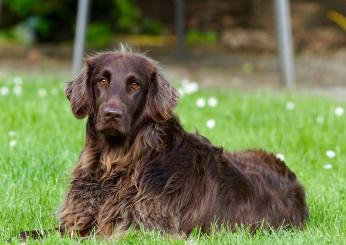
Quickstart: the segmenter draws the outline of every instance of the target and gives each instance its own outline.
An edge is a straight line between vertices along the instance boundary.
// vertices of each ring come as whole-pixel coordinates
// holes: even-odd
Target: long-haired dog
[[[235,153],[226,152],[221,148],[214,146],[203,136],[186,132],[173,112],[178,100],[178,94],[161,72],[155,61],[143,55],[135,53],[123,48],[118,51],[100,53],[88,59],[85,68],[77,78],[66,85],[66,96],[70,102],[73,114],[78,118],[87,117],[85,146],[80,155],[77,165],[73,171],[71,184],[65,201],[59,215],[62,229],[69,234],[76,232],[82,236],[87,236],[92,231],[104,236],[117,236],[131,227],[162,230],[171,234],[189,234],[194,227],[198,227],[203,231],[209,231],[212,225],[228,227],[234,229],[239,226],[244,226],[254,230],[260,226],[276,228],[283,227],[302,227],[306,220],[308,213],[303,187],[297,182],[295,174],[280,160],[272,154],[257,150],[251,150]]]

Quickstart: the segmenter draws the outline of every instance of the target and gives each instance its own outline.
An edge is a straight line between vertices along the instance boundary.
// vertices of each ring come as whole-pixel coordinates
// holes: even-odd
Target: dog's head
[[[107,136],[124,136],[128,135],[139,120],[150,119],[158,123],[163,123],[169,119],[173,114],[173,110],[178,100],[178,95],[176,91],[163,76],[155,62],[143,55],[130,52],[126,50],[120,51],[108,52],[100,53],[86,61],[86,66],[80,75],[74,80],[68,83],[65,91],[71,105],[72,111],[77,118],[91,117],[95,119],[95,127],[98,132]]]

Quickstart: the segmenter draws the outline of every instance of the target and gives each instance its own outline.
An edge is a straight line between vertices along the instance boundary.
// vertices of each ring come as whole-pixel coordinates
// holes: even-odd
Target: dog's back
[[[136,185],[138,189],[132,200],[125,199],[127,203],[133,203],[132,224],[141,225],[149,229],[161,229],[171,233],[179,233],[183,232],[187,234],[196,226],[201,227],[203,231],[208,231],[214,223],[231,227],[244,226],[253,230],[261,226],[274,228],[292,226],[302,227],[307,217],[307,207],[305,201],[305,194],[303,188],[297,183],[295,175],[288,169],[284,163],[271,154],[261,151],[248,151],[232,154],[212,145],[204,137],[187,133],[180,127],[168,129],[165,133],[169,138],[173,139],[161,153],[155,154],[135,170],[137,174]],[[123,205],[127,206],[125,200]],[[175,138],[177,132],[179,136]]]
[[[255,228],[259,221],[263,221],[262,225],[274,228],[289,226],[295,226],[299,227],[303,226],[308,216],[308,210],[305,199],[305,193],[304,189],[298,182],[294,173],[286,166],[284,162],[272,154],[259,150],[249,150],[244,152],[232,153],[224,153],[229,162],[232,169],[237,168],[246,175],[253,191],[246,206],[248,209],[246,212],[242,211],[238,214],[241,218],[246,216],[250,220],[249,224],[253,223]]]

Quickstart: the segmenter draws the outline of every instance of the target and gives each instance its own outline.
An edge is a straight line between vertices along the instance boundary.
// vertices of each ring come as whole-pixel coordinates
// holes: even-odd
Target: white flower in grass
[[[43,97],[47,96],[47,90],[43,88],[40,88],[40,90],[39,88],[37,92],[39,97]]]
[[[214,119],[211,119],[207,120],[206,124],[207,128],[210,128],[211,129],[215,127],[216,125],[216,123]]]
[[[324,164],[323,168],[329,170],[330,168],[331,170],[333,166],[331,165],[333,164],[327,163],[325,164]]]
[[[324,121],[324,117],[320,115],[316,117],[316,122],[320,124],[322,124]]]
[[[200,108],[201,108],[205,107],[206,103],[206,100],[203,98],[198,98],[196,101],[196,106]]]
[[[199,87],[197,83],[193,81],[191,81],[187,79],[183,79],[181,82],[182,88],[181,87],[182,93],[180,94],[191,94],[197,92]]]
[[[284,161],[285,159],[284,155],[282,153],[278,153],[276,156],[279,160]]]
[[[290,101],[288,103],[287,101],[286,108],[287,110],[291,110],[295,109],[295,105],[294,102]]]
[[[16,137],[16,135],[17,135],[15,131],[9,131],[8,134],[10,137]]]
[[[336,155],[335,151],[331,150],[327,150],[326,152],[326,156],[329,158],[334,158]]]
[[[211,107],[216,107],[218,103],[218,99],[215,97],[212,97],[208,98],[208,105]]]
[[[192,82],[184,86],[184,90],[186,94],[191,94],[197,92],[199,87],[197,83],[196,82]]]
[[[16,85],[13,89],[13,93],[18,96],[22,94],[22,87],[20,85]]]
[[[344,113],[344,108],[342,107],[336,107],[334,111],[334,114],[339,117],[343,115]]]
[[[0,94],[4,96],[8,95],[10,91],[8,87],[7,86],[3,86],[2,88],[1,86],[0,93]]]
[[[19,76],[15,76],[13,79],[13,83],[16,85],[21,85],[23,81],[21,77]]]
[[[178,88],[177,90],[180,96],[183,96],[184,95],[184,91],[183,88]]]
[[[9,147],[12,148],[16,146],[17,142],[16,140],[11,140],[9,143]]]

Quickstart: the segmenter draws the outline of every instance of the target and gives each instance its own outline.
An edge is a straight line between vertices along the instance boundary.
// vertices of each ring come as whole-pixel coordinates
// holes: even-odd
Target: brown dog
[[[301,227],[307,219],[308,213],[304,190],[294,175],[283,162],[270,153],[254,150],[235,153],[230,153],[212,145],[207,139],[197,134],[191,134],[184,131],[173,111],[178,99],[177,92],[164,77],[154,61],[143,55],[123,49],[119,51],[100,53],[87,60],[87,67],[74,81],[67,83],[66,94],[70,102],[74,114],[78,119],[88,116],[85,147],[73,172],[69,191],[59,217],[63,228],[70,233],[77,232],[83,236],[94,230],[98,234],[109,236],[120,234],[131,226],[136,228],[141,226],[147,229],[157,229],[173,234],[189,234],[194,227],[199,227],[204,231],[209,231],[213,222],[217,226],[224,225],[232,229],[240,225],[246,226],[253,230],[260,226],[276,228],[290,226]]]

